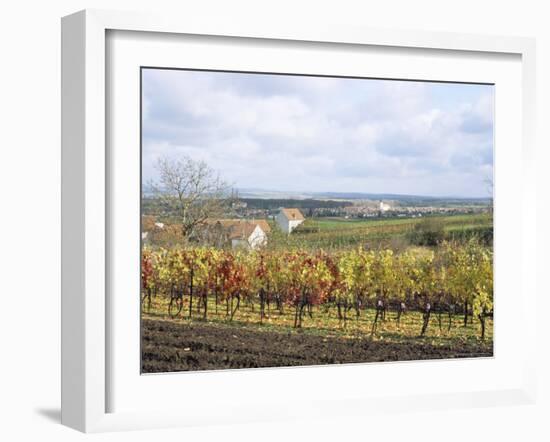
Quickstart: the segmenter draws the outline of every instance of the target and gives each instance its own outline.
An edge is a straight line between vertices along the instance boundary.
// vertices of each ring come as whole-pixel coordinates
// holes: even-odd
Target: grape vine
[[[295,328],[300,328],[308,316],[312,317],[315,308],[336,308],[340,322],[344,327],[352,311],[358,319],[367,306],[376,310],[370,334],[375,334],[380,321],[385,321],[389,311],[395,312],[395,321],[399,324],[404,314],[411,309],[421,312],[423,319],[420,335],[425,335],[432,314],[436,314],[441,329],[444,315],[448,315],[448,330],[451,326],[454,314],[463,313],[465,325],[470,317],[479,320],[482,340],[486,333],[486,320],[493,315],[493,257],[491,249],[475,241],[464,244],[446,242],[436,249],[412,249],[399,253],[388,250],[356,250],[328,253],[323,251],[311,252],[302,250],[280,251],[236,251],[207,248],[143,249],[141,265],[142,303],[150,309],[152,296],[160,295],[170,299],[170,316],[177,316],[182,310],[184,299],[188,301],[188,317],[193,318],[193,305],[205,320],[208,316],[208,299],[215,299],[215,309],[224,304],[228,320],[232,321],[242,304],[257,305],[260,322],[274,310],[282,313],[285,308],[292,309]]]

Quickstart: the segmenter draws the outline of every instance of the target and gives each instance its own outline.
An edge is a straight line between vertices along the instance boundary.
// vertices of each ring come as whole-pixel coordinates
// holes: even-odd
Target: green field
[[[327,217],[325,218],[312,218],[305,221],[313,227],[318,227],[322,230],[334,230],[354,228],[364,228],[386,226],[393,226],[412,227],[426,218],[381,218],[371,219],[355,219],[333,218]],[[468,214],[466,215],[437,216],[443,223],[449,226],[467,226],[492,225],[492,217],[487,214]]]
[[[492,237],[493,217],[488,214],[461,215],[413,218],[352,219],[336,218],[309,218],[294,232],[286,238],[274,237],[274,247],[291,247],[313,249],[344,249],[364,245],[374,248],[384,247],[403,248],[408,245],[409,236],[419,224],[423,223],[427,220],[435,220],[442,224],[446,239],[462,239],[474,236]]]

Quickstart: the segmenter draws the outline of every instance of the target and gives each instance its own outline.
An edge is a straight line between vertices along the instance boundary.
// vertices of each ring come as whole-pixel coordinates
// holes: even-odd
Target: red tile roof
[[[282,208],[281,210],[288,220],[305,220],[305,218],[298,208]]]
[[[258,226],[267,234],[271,231],[271,229],[267,220],[258,220],[228,219],[222,219],[218,220],[213,220],[209,222],[213,224],[219,223],[221,226],[229,231],[229,239],[241,239],[250,237],[257,225]]]

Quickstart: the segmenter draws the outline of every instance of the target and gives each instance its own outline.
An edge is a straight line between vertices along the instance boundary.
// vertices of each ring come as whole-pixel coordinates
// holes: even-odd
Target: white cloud
[[[175,156],[183,154],[202,159],[237,186],[287,190],[376,192],[466,195],[479,196],[487,193],[483,181],[492,171],[493,88],[489,86],[421,83],[394,81],[364,80],[150,70],[144,73],[144,177],[155,178],[154,163],[159,155]]]

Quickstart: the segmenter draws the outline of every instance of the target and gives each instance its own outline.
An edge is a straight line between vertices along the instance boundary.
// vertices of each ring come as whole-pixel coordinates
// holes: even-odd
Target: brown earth
[[[302,333],[284,333],[206,323],[179,323],[160,320],[142,319],[142,373],[270,367],[316,365],[367,362],[394,361],[477,357],[489,357],[493,355],[492,343],[480,344],[461,342],[436,346],[429,343],[413,340],[398,343],[372,340],[367,337],[363,339],[351,339],[319,336]]]

